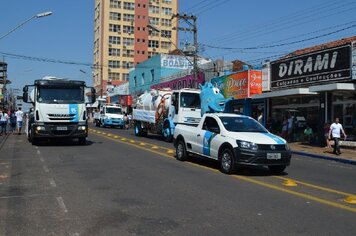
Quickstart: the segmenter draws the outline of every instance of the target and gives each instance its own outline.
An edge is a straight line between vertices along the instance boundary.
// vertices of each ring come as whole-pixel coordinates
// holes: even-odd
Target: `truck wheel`
[[[268,166],[269,169],[272,174],[279,174],[283,173],[283,172],[286,168],[286,166],[284,165],[272,165],[274,166],[270,165],[272,166]]]
[[[142,136],[142,130],[141,123],[140,122],[136,122],[135,125],[135,136]]]
[[[173,136],[171,132],[171,130],[169,126],[169,123],[165,123],[163,127],[163,135],[164,141],[168,142],[172,142],[173,138]]]
[[[176,147],[176,159],[180,161],[185,161],[187,159],[188,155],[188,154],[186,150],[185,144],[183,140],[179,140]]]
[[[80,137],[82,138],[78,138],[78,144],[81,145],[85,145],[86,143],[86,138],[84,137]]]
[[[220,156],[220,169],[223,173],[228,174],[232,174],[235,172],[236,168],[234,155],[231,149],[227,148],[223,150]]]

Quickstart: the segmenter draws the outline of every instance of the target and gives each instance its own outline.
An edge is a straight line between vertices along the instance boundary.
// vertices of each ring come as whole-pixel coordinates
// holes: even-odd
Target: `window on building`
[[[154,6],[150,5],[149,8],[149,13],[154,14],[159,14],[160,10],[158,6]]]
[[[120,61],[114,60],[109,60],[108,63],[108,67],[111,68],[120,68]]]
[[[129,74],[127,73],[123,73],[122,76],[122,80],[124,81],[128,81],[129,79]]]
[[[121,14],[119,13],[114,12],[110,12],[109,16],[110,20],[121,20]]]
[[[114,48],[109,48],[109,56],[120,56],[120,49]]]
[[[149,32],[149,36],[158,36],[159,34],[160,33],[154,30],[150,29]]]
[[[171,47],[171,43],[169,42],[161,42],[161,48],[164,49],[170,49]]]
[[[135,8],[135,3],[128,2],[124,2],[123,4],[123,8],[126,10],[134,10]]]
[[[112,32],[120,32],[121,30],[121,26],[116,24],[109,24],[109,31]]]
[[[162,37],[171,38],[172,36],[172,31],[168,30],[161,30],[161,35]]]
[[[116,36],[109,36],[109,44],[116,44],[116,45],[120,44],[121,40],[121,38]]]
[[[123,27],[123,31],[124,33],[133,34],[134,32],[134,28],[135,27],[131,26],[124,25]]]
[[[123,57],[134,57],[134,51],[133,50],[125,49],[123,51]]]
[[[172,23],[171,19],[161,19],[161,25],[164,26],[171,26],[172,24]]]
[[[167,4],[172,4],[172,0],[162,0],[162,3]]]
[[[108,74],[108,79],[111,80],[120,80],[120,73],[110,72]]]
[[[124,36],[123,41],[123,45],[127,46],[131,46],[134,45],[134,38],[125,38]]]
[[[135,18],[135,15],[133,14],[123,14],[123,20],[129,22],[133,22]]]
[[[155,17],[149,17],[149,24],[154,25],[159,25],[159,18]]]
[[[123,61],[122,64],[122,68],[128,69],[133,68],[134,64],[133,62],[127,61]]]
[[[110,0],[110,8],[121,8],[121,1],[115,0]]]
[[[159,41],[155,40],[149,40],[148,45],[148,47],[153,48],[159,48]]]
[[[158,53],[156,52],[150,52],[149,50],[148,54],[148,58],[150,58],[156,55],[158,55]]]
[[[164,15],[171,16],[172,14],[172,8],[170,8],[162,7],[162,14]]]

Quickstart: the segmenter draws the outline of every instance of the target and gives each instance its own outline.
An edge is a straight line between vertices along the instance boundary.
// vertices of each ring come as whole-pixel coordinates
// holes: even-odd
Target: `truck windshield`
[[[195,93],[181,93],[180,104],[181,107],[186,108],[191,108],[200,109],[200,98],[199,94]]]
[[[115,114],[122,114],[122,109],[118,107],[107,107],[106,109],[106,113]]]
[[[84,89],[80,87],[69,88],[47,87],[39,87],[37,90],[37,101],[41,103],[56,103],[60,104],[77,103],[83,103],[84,101]]]
[[[220,117],[221,120],[226,130],[233,132],[254,132],[267,133],[268,131],[259,123],[255,120],[251,118],[245,117]]]

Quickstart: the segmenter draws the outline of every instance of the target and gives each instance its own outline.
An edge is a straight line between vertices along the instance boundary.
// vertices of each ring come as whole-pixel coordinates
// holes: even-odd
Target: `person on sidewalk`
[[[16,128],[17,120],[16,115],[14,110],[12,110],[9,117],[10,127],[11,127],[11,131],[13,134],[16,130]]]
[[[328,122],[324,124],[324,134],[326,145],[325,149],[326,148],[331,148],[330,139],[329,139],[330,123]]]
[[[17,124],[17,131],[20,136],[21,133],[22,126],[23,120],[23,110],[22,112],[21,107],[19,107],[17,112],[14,114],[16,114]]]
[[[341,131],[344,136],[344,140],[346,140],[347,136],[342,126],[339,122],[339,118],[337,117],[336,116],[335,121],[330,127],[329,135],[329,139],[331,139],[331,136],[334,141],[334,146],[333,153],[337,155],[340,155],[341,153],[339,144],[339,140],[341,137]]]
[[[304,131],[304,141],[308,143],[309,144],[311,144],[313,136],[313,131],[312,129],[308,124],[307,127]]]
[[[5,109],[1,110],[0,111],[0,126],[1,128],[0,135],[4,134],[5,136],[6,134],[6,129],[8,121],[8,117],[9,118],[7,113]]]

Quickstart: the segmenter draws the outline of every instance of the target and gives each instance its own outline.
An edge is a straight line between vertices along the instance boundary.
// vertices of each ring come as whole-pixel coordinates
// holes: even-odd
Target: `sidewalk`
[[[356,149],[353,149],[341,147],[341,150],[342,154],[340,155],[336,155],[331,152],[333,152],[333,148],[327,148],[315,146],[307,145],[309,144],[305,144],[298,142],[294,142],[296,143],[289,143],[289,145],[291,149],[294,154],[302,155],[311,157],[324,159],[336,161],[356,165]]]

